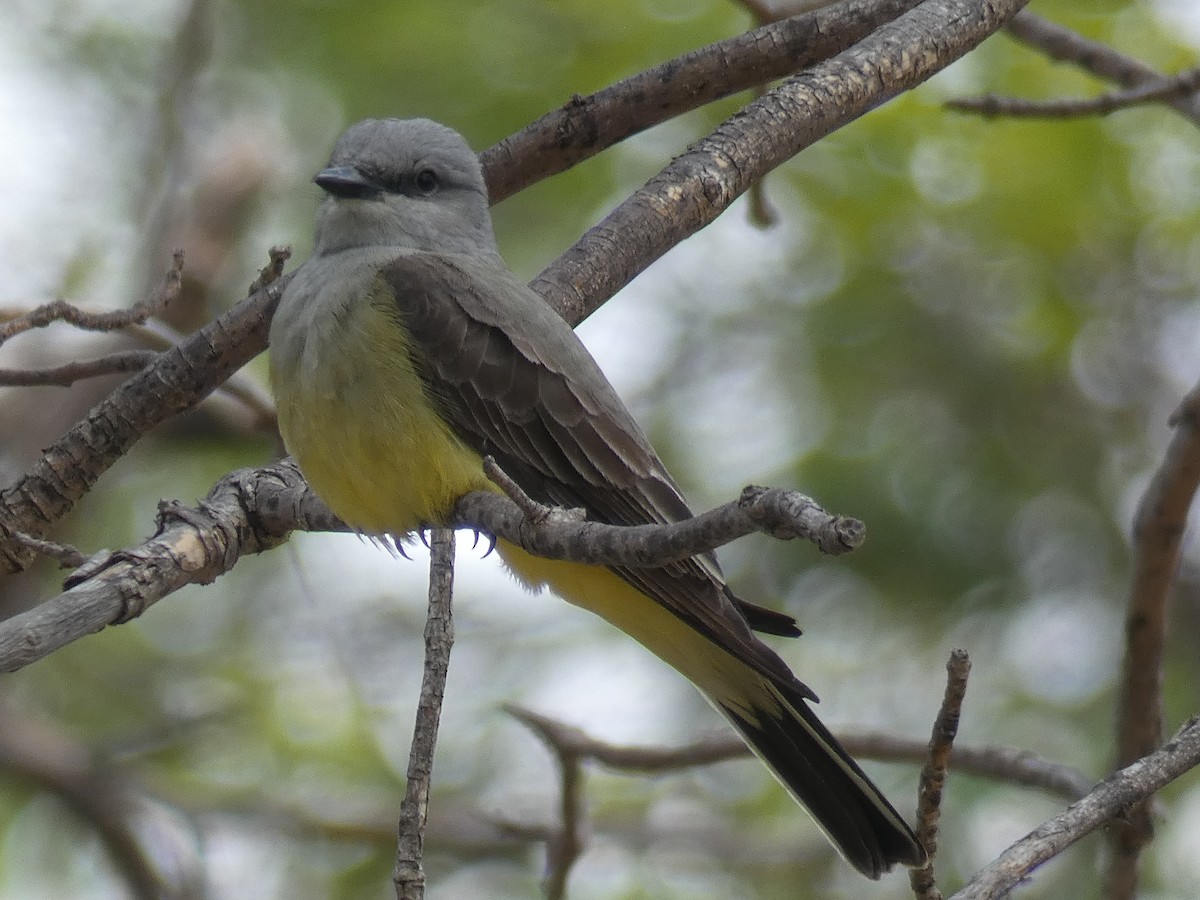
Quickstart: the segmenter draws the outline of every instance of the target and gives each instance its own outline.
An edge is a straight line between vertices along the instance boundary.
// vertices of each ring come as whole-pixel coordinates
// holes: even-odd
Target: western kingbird
[[[283,438],[314,491],[348,524],[366,534],[402,536],[447,521],[456,499],[473,490],[497,490],[481,470],[482,456],[488,454],[528,493],[542,503],[584,509],[593,520],[620,525],[674,522],[691,516],[687,503],[643,433],[574,331],[503,263],[495,243],[486,188],[476,156],[459,134],[430,120],[361,121],[343,134],[315,182],[326,192],[317,215],[314,250],[286,288],[270,329],[271,375]],[[790,617],[742,602],[730,592],[711,553],[655,569],[607,568],[538,558],[501,539],[496,551],[518,580],[535,591],[544,587],[611,622],[687,677],[732,724],[852,865],[874,879],[895,863],[918,866],[926,856],[910,828],[808,707],[816,697],[750,629],[798,635]]]

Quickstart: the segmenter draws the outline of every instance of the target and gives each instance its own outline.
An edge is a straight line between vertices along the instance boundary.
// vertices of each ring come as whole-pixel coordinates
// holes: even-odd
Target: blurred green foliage
[[[1132,510],[1168,441],[1167,415],[1200,373],[1200,139],[1193,125],[1156,106],[1081,121],[987,120],[944,110],[945,98],[991,92],[1037,98],[1096,94],[1098,82],[1000,36],[919,91],[900,97],[802,154],[765,181],[779,224],[755,228],[743,205],[667,256],[582,328],[698,505],[723,501],[744,482],[791,484],[868,523],[868,545],[847,559],[819,560],[808,548],[751,538],[727,549],[725,563],[740,594],[787,607],[807,634],[781,649],[823,698],[824,717],[924,737],[941,693],[942,663],[951,646],[966,647],[975,663],[961,740],[1022,746],[1100,777],[1109,765]],[[6,15],[26,35],[33,70],[85,78],[111,96],[124,115],[98,127],[113,143],[85,149],[106,195],[68,191],[77,230],[54,237],[73,251],[46,278],[61,293],[123,297],[162,266],[162,205],[186,223],[218,160],[238,173],[268,160],[257,198],[211,277],[213,303],[231,303],[276,242],[305,247],[316,193],[308,182],[342,125],[364,116],[423,115],[446,121],[482,148],[569,99],[748,26],[748,15],[722,0],[578,0],[242,3],[184,8],[29,0]],[[211,585],[172,596],[134,624],[108,630],[4,681],[6,730],[37,719],[128,776],[172,812],[147,831],[174,834],[180,858],[203,858],[212,897],[389,897],[392,839],[418,676],[423,592],[421,566],[392,560],[351,538],[304,537]],[[672,743],[718,726],[696,696],[602,627],[551,598],[516,596],[501,573],[467,564],[459,592],[459,637],[435,782],[428,864],[432,898],[534,896],[541,851],[492,836],[483,820],[544,821],[553,815],[556,775],[546,752],[498,711],[501,702],[524,702],[615,740]],[[651,780],[591,772],[592,845],[572,879],[573,897],[904,897],[905,878],[866,885],[836,860],[783,794],[753,763],[732,763]],[[209,413],[150,437],[97,487],[63,537],[86,549],[124,546],[147,535],[159,497],[193,500],[227,469],[268,461],[273,442]],[[530,277],[642,180],[737,107],[742,97],[681,118],[506,201],[495,210],[500,242],[514,268]],[[0,773],[0,897],[123,897],[121,882],[92,832],[47,792]],[[959,776],[950,782],[940,874],[950,888],[1060,806],[1025,789]],[[1102,4],[1039,3],[1038,12],[1169,72],[1195,63],[1197,38],[1146,4],[1109,0]],[[1147,863],[1148,897],[1189,897],[1199,876],[1200,791],[1193,776],[1165,793],[1176,809]],[[1101,843],[1095,837],[1039,872],[1023,897],[1095,895]],[[1197,629],[1177,627],[1168,650],[1168,728],[1196,710]],[[53,573],[0,586],[0,603],[14,610],[56,590]],[[901,808],[912,808],[913,767],[871,767]],[[1192,540],[1177,616],[1197,621]],[[3,448],[14,469],[58,434],[29,430],[28,446]],[[231,122],[263,151],[223,139]]]

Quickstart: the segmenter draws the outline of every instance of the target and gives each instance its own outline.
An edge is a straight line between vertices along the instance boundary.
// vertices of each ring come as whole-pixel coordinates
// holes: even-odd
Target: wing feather
[[[380,270],[411,339],[410,353],[429,394],[460,438],[483,454],[488,454],[537,501],[584,509],[592,520],[621,525],[674,522],[692,515],[688,505],[640,429],[571,328],[534,293],[499,264],[456,256],[414,252],[401,255]],[[725,586],[714,558],[709,555],[652,569],[613,569],[621,577],[759,672],[806,691],[774,652],[753,637],[736,599]],[[755,618],[770,622],[777,633],[788,633],[789,616],[773,613]]]

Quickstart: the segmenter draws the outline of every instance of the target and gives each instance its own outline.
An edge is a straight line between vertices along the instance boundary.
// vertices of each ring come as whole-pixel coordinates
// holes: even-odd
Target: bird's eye
[[[430,169],[424,169],[417,173],[415,180],[415,185],[417,189],[421,194],[428,195],[432,194],[439,188],[440,182],[436,173]]]

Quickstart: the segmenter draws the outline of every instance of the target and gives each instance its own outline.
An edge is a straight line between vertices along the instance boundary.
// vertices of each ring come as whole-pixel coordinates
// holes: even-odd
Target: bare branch
[[[112,374],[138,372],[158,362],[160,351],[169,350],[185,340],[186,336],[178,333],[161,320],[151,320],[144,323],[130,324],[122,332],[152,349],[119,351],[91,361],[76,361],[44,369],[0,369],[0,386],[30,386],[34,385],[69,386],[80,380]],[[256,378],[235,372],[216,388],[215,392],[236,400],[253,415],[255,429],[274,430],[276,414],[272,398]]]
[[[268,252],[269,261],[260,271],[247,290],[251,296],[283,277],[283,270],[286,263],[291,257],[292,253],[290,246],[274,246]]]
[[[153,426],[194,406],[265,347],[270,315],[286,282],[286,276],[239,304],[177,346],[163,353],[156,364],[124,382],[51,447],[23,476],[0,493],[0,573],[21,571],[32,557],[28,550],[8,537],[11,531],[21,531],[34,537],[44,537],[52,527],[137,440]]]
[[[570,870],[586,847],[585,827],[586,819],[583,792],[584,773],[582,763],[589,757],[587,737],[579,730],[514,705],[505,705],[506,711],[534,731],[557,757],[561,782],[558,825],[544,834],[527,833],[525,837],[537,837],[546,841],[546,870],[543,880],[543,894],[547,900],[562,900],[566,895],[566,887]]]
[[[1010,117],[1061,119],[1108,114],[1134,106],[1186,97],[1200,89],[1200,69],[1192,69],[1158,81],[1148,81],[1128,89],[1106,93],[1093,98],[1038,101],[989,94],[981,97],[951,99],[945,105],[948,109],[977,113],[987,117],[1003,116]]]
[[[711,44],[632,76],[587,97],[577,95],[563,105],[481,153],[492,203],[497,203],[541,179],[557,174],[641,131],[713,101],[799,71],[846,49],[876,28],[917,5],[921,0],[849,0],[830,10],[795,17]]]
[[[555,514],[555,508],[549,507],[537,502],[513,479],[500,467],[493,457],[486,455],[483,459],[483,469],[488,478],[501,489],[504,493],[516,506],[525,520],[530,524],[536,525],[546,522]],[[586,511],[582,509],[570,509],[558,508],[559,513],[575,521],[582,521],[586,515]]]
[[[1075,768],[1043,759],[1029,751],[1010,747],[985,745],[975,746],[956,744],[951,752],[948,765],[955,773],[973,775],[1041,790],[1073,800],[1083,797],[1094,787],[1095,782]],[[854,757],[896,762],[909,761],[922,764],[928,755],[928,742],[876,733],[839,734],[839,740]]]
[[[486,492],[471,492],[457,502],[450,524],[459,527],[480,527],[497,537],[501,537],[540,557],[603,565],[616,565],[643,568],[667,565],[713,549],[755,532],[763,532],[783,541],[802,537],[817,545],[824,552],[836,556],[857,548],[865,538],[865,525],[857,519],[828,513],[810,497],[792,490],[747,486],[738,500],[672,525],[618,526],[584,520],[583,511],[544,506],[529,498],[493,461],[485,461],[485,472],[504,489],[512,503],[506,503],[497,495]]]
[[[107,375],[140,371],[157,361],[158,353],[147,350],[128,350],[116,352],[90,361],[77,361],[50,368],[40,369],[0,369],[0,386],[23,386],[46,385],[67,387],[80,380]]]
[[[1167,784],[1200,764],[1200,719],[1193,718],[1161,749],[1120,770],[1100,783],[1092,792],[1009,847],[1003,854],[977,874],[952,900],[981,900],[1003,896],[1024,879],[1037,867],[1095,829],[1117,819],[1133,806],[1142,802]]]
[[[208,583],[230,569],[243,554],[260,552],[278,545],[296,528],[308,530],[337,530],[345,528],[308,490],[294,465],[284,462],[264,469],[237,471],[225,477],[195,509],[176,504],[161,505],[157,535],[136,548],[98,554],[67,581],[67,590],[34,608],[0,622],[0,671],[13,671],[42,658],[74,640],[141,614],[146,608],[188,583]]]
[[[584,771],[580,760],[573,758],[561,758],[561,768],[560,826],[547,838],[546,870],[542,882],[544,896],[549,900],[560,900],[566,896],[566,888],[571,868],[586,848],[583,794]]]
[[[124,328],[132,324],[143,322],[163,309],[179,294],[183,268],[183,250],[175,250],[171,266],[163,284],[153,296],[126,309],[99,313],[87,311],[61,300],[54,301],[0,323],[0,346],[11,337],[32,329],[45,327],[54,322],[63,321],[87,331],[109,331]]]
[[[276,412],[272,396],[258,377],[237,370],[213,391],[227,396],[237,401],[254,415],[256,428],[274,433],[276,429]],[[148,348],[158,351],[169,350],[185,341],[188,336],[176,330],[161,320],[152,320],[144,324],[132,326],[126,332]],[[258,285],[264,281],[261,274],[253,284]],[[252,285],[253,292],[262,289]],[[272,253],[282,252],[276,248]]]
[[[1004,748],[955,746],[947,763],[958,772],[970,772],[1039,787],[1080,799],[1061,814],[1043,825],[1007,851],[999,861],[981,872],[956,898],[999,897],[1041,863],[1188,770],[1200,764],[1200,721],[1192,720],[1162,749],[1093,787],[1073,769],[1046,763],[1027,753]],[[630,747],[610,744],[592,737],[580,729],[513,705],[505,709],[537,732],[559,757],[577,763],[588,758],[617,771],[648,773],[671,771],[751,755],[746,746],[732,735],[724,734],[678,748]],[[851,754],[860,758],[915,761],[928,756],[929,747],[923,742],[884,735],[841,734],[837,736]],[[956,717],[969,664],[964,654],[952,658],[944,708],[936,731],[949,733]],[[524,838],[543,839],[547,834],[541,826],[519,831]],[[946,739],[935,737],[935,741],[948,750]]]
[[[1134,565],[1126,616],[1126,644],[1117,714],[1117,766],[1124,766],[1152,751],[1161,739],[1164,717],[1162,687],[1170,592],[1178,571],[1188,515],[1200,482],[1200,384],[1187,395],[1169,421],[1176,429],[1163,460],[1141,500],[1133,522]],[[1140,852],[1154,835],[1148,807],[1135,808],[1111,832],[1113,852],[1109,873],[1109,896],[1132,896],[1137,884]]]
[[[755,182],[800,151],[888,99],[919,84],[979,44],[1023,7],[1028,0],[1001,0],[985,4],[964,0],[929,0],[873,32],[856,45],[794,77],[755,100],[705,138],[695,143],[620,205],[530,284],[575,325],[667,250],[711,222]]]
[[[731,733],[723,732],[693,743],[678,747],[630,746],[615,745],[593,737],[583,730],[514,704],[505,704],[504,709],[532,729],[559,752],[594,760],[611,769],[624,772],[648,774],[676,771],[695,766],[752,756],[745,742]]]
[[[455,540],[454,532],[447,529],[433,529],[430,543],[431,552],[428,614],[425,629],[425,655],[423,676],[407,771],[406,793],[401,807],[396,860],[393,875],[398,900],[420,900],[424,896],[425,878],[422,862],[434,754],[453,639],[452,599]]]
[[[1158,84],[1166,80],[1165,76],[1146,64],[1125,55],[1102,43],[1088,39],[1068,28],[1026,11],[1013,18],[1007,26],[1008,33],[1013,37],[1039,50],[1054,60],[1071,63],[1109,81],[1128,87],[1150,83]],[[1193,95],[1169,101],[1172,108],[1200,125],[1200,96]]]
[[[749,485],[737,500],[677,523],[619,526],[583,520],[578,511],[544,506],[523,495],[521,504],[492,492],[478,491],[464,496],[456,503],[450,524],[457,527],[478,529],[509,541],[538,556],[591,564],[648,568],[662,566],[698,555],[758,531],[780,540],[807,539],[824,552],[836,556],[858,548],[865,536],[865,526],[857,519],[828,513],[809,497],[797,491]]]
[[[222,479],[196,508],[170,502],[161,504],[156,535],[135,548],[97,554],[68,579],[66,591],[30,610],[0,622],[0,671],[16,670],[46,656],[78,638],[140,615],[146,608],[188,583],[208,583],[231,569],[242,555],[261,552],[284,542],[293,530],[340,531],[348,530],[308,488],[293,461],[288,460],[260,470],[239,470]],[[776,489],[748,488],[739,500],[681,523],[632,527],[600,525],[548,508],[543,521],[531,524],[512,500],[490,492],[473,492],[458,502],[451,525],[499,535],[535,554],[592,563],[652,567],[699,553],[758,530],[782,539],[805,535],[833,553],[852,548],[862,538],[861,522],[827,514],[804,494]]]
[[[64,568],[78,568],[86,563],[86,557],[75,547],[68,545],[32,537],[21,532],[13,532],[11,536],[17,542],[35,554],[54,559]]]
[[[626,746],[611,744],[592,737],[583,731],[520,707],[506,706],[508,710],[530,724],[536,722],[540,728],[552,729],[558,744],[616,771],[654,774],[752,756],[742,739],[725,731],[680,747]],[[948,765],[958,773],[971,774],[1043,790],[1076,800],[1086,795],[1094,786],[1094,782],[1075,769],[1046,761],[1027,751],[1003,747],[958,745],[953,748]],[[836,735],[851,756],[879,761],[921,764],[928,758],[929,746],[927,741],[874,732],[840,732]]]
[[[95,830],[130,889],[131,895],[142,900],[180,900],[202,896],[202,876],[197,860],[175,855],[175,871],[169,874],[156,865],[152,850],[160,836],[142,831],[153,827],[154,817],[144,817],[146,798],[142,789],[123,774],[104,764],[86,747],[48,725],[7,704],[0,711],[4,724],[0,731],[0,772],[29,782],[59,797],[72,811]]]
[[[910,870],[909,877],[912,888],[918,900],[941,900],[942,894],[936,885],[933,866],[938,847],[941,802],[954,740],[957,734],[966,687],[971,666],[967,652],[954,649],[947,664],[947,683],[942,703],[933,727],[926,761],[922,769],[918,797],[918,839],[927,852],[928,857],[925,865]]]

